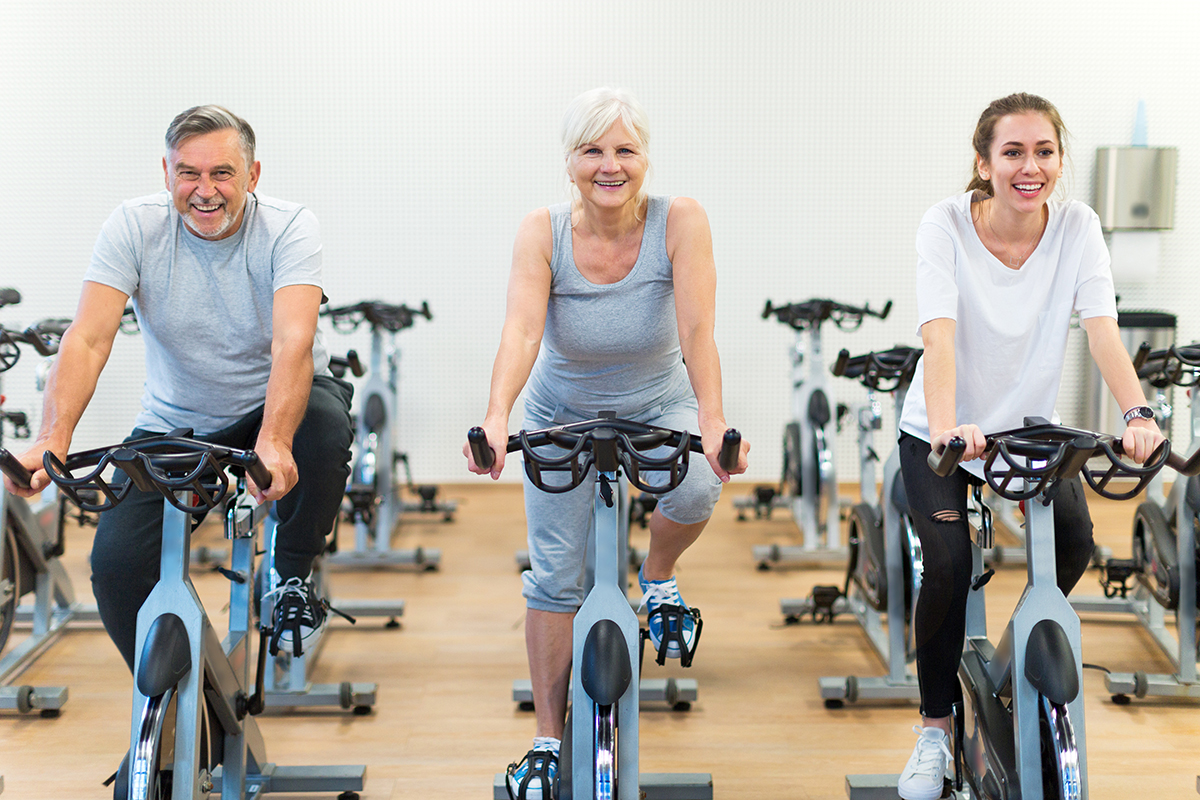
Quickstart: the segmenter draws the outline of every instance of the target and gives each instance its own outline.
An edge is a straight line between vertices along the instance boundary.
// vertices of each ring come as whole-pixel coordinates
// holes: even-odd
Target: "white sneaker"
[[[942,797],[945,779],[952,756],[949,746],[949,737],[941,728],[913,726],[913,731],[919,735],[918,742],[901,775],[897,787],[899,797],[903,800],[937,800]]]
[[[264,595],[275,598],[271,625],[273,632],[269,641],[269,652],[273,657],[282,652],[298,657],[320,637],[327,624],[328,602],[318,596],[311,580],[293,577],[282,583],[278,583],[278,576],[273,569],[271,577],[274,588]]]

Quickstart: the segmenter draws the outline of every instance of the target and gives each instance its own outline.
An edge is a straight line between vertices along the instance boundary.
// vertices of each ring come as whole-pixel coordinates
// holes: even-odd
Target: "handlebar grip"
[[[941,477],[948,477],[958,465],[966,448],[965,440],[959,437],[953,437],[947,444],[940,453],[932,452],[926,461],[935,474]]]
[[[738,430],[730,428],[724,433],[722,445],[718,457],[718,464],[728,472],[737,466],[740,453],[740,447],[742,436]]]
[[[882,311],[879,313],[878,318],[882,320],[887,318],[893,305],[892,300],[889,299],[886,303]]]
[[[495,460],[495,455],[487,440],[486,432],[477,425],[469,430],[467,435],[472,457],[478,467],[485,468],[490,468]]]
[[[848,362],[851,357],[848,349],[843,348],[839,352],[836,360],[831,370],[832,375],[840,377],[844,375]]]
[[[366,366],[362,363],[356,350],[350,349],[346,355],[346,360],[350,369],[352,374],[356,377],[362,377],[366,372]]]
[[[9,478],[21,489],[29,489],[31,485],[32,474],[24,465],[19,462],[15,456],[5,449],[0,448],[0,471]]]
[[[272,482],[272,476],[255,452],[250,451],[245,466],[246,472],[253,481],[260,491],[266,491],[270,486]]]
[[[1135,372],[1140,371],[1151,352],[1151,346],[1149,342],[1142,342],[1139,346],[1132,360]]]

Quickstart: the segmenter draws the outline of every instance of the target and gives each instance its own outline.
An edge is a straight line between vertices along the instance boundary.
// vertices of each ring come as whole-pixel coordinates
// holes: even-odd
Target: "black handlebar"
[[[490,468],[495,460],[494,452],[488,442],[486,433],[482,427],[476,426],[470,429],[467,435],[472,458],[478,467],[485,468]]]
[[[30,489],[32,473],[7,450],[0,447],[0,471],[21,489]]]
[[[685,431],[676,431],[608,416],[533,432],[522,431],[507,438],[506,452],[523,451],[526,474],[537,488],[550,493],[563,493],[579,486],[585,479],[589,468],[594,465],[601,471],[614,471],[621,466],[630,482],[639,490],[654,494],[664,493],[678,486],[687,474],[690,452],[704,453],[701,438]],[[494,462],[494,453],[482,428],[474,427],[468,431],[468,440],[473,460],[480,468],[489,468]],[[741,433],[729,428],[724,435],[718,460],[723,469],[735,469],[740,453]],[[641,474],[651,472],[668,473],[666,486],[652,486],[641,480]],[[563,484],[546,483],[542,472],[570,472],[570,482]],[[646,455],[642,451],[665,445],[674,448],[673,452],[658,458]],[[568,452],[562,456],[547,455],[534,449],[552,444]]]
[[[740,453],[741,435],[739,431],[731,428],[726,430],[722,439],[722,446],[718,454],[718,464],[728,472],[737,466]]]
[[[797,330],[802,330],[818,326],[828,320],[832,320],[838,328],[847,331],[852,331],[861,326],[864,317],[869,316],[885,319],[891,311],[892,301],[888,300],[881,312],[872,310],[868,303],[861,307],[844,304],[828,299],[817,298],[797,303],[775,306],[767,299],[761,318],[768,319],[773,313],[779,321]]]
[[[1187,460],[1172,451],[1166,439],[1141,466],[1121,460],[1124,453],[1121,440],[1115,436],[1057,425],[1038,418],[1026,418],[1024,427],[990,435],[986,437],[984,478],[999,496],[1012,500],[1024,500],[1040,494],[1052,500],[1060,482],[1081,474],[1094,491],[1107,499],[1128,500],[1141,492],[1165,465],[1186,476],[1200,475],[1200,450]],[[942,476],[949,475],[961,458],[966,443],[955,437],[941,453],[931,453],[928,460],[933,471]],[[1133,478],[1137,484],[1131,489],[1119,491],[1110,487],[1113,478]],[[1109,464],[1100,471],[1088,466],[1089,459],[1105,457]],[[1019,479],[1024,479],[1024,488],[1012,484]]]
[[[336,356],[331,355],[330,360],[329,368],[335,377],[342,378],[348,369],[354,377],[361,377],[366,374],[367,369],[360,359],[356,350],[350,349],[344,357]]]
[[[414,309],[402,304],[396,305],[377,300],[360,302],[352,305],[339,307],[327,307],[320,311],[320,315],[329,317],[335,329],[344,332],[350,332],[358,328],[364,321],[375,329],[381,328],[394,333],[412,326],[417,316],[421,316],[428,320],[433,320],[427,301],[423,301],[420,308]]]
[[[64,463],[48,450],[43,455],[43,465],[50,477],[68,497],[84,511],[103,512],[119,504],[134,485],[141,491],[158,491],[176,508],[188,514],[199,515],[217,506],[227,495],[230,483],[226,467],[242,468],[262,491],[271,485],[271,474],[253,450],[238,450],[188,438],[184,430],[165,435],[157,435],[69,455]],[[125,473],[130,480],[114,488],[102,474],[110,465]],[[194,502],[186,505],[175,495],[182,491],[194,491]],[[98,500],[92,501],[85,497],[89,490],[97,493]],[[75,473],[82,470],[86,473],[77,477]]]
[[[846,348],[840,351],[831,371],[834,376],[856,378],[870,390],[888,392],[892,392],[911,383],[918,361],[923,353],[922,349],[899,345],[887,351],[874,352],[852,357]]]
[[[0,328],[0,372],[6,371],[15,365],[20,357],[19,343],[31,346],[40,355],[46,357],[54,356],[58,351],[62,335],[71,323],[71,319],[49,318],[40,321],[22,331]]]
[[[1200,383],[1200,342],[1180,346],[1174,345],[1152,352],[1148,343],[1142,343],[1133,359],[1134,366],[1140,379],[1146,380],[1155,387],[1160,389],[1172,385],[1191,387]]]
[[[966,447],[965,441],[959,437],[953,437],[940,452],[932,451],[928,457],[927,462],[931,470],[940,477],[948,477],[959,464]]]

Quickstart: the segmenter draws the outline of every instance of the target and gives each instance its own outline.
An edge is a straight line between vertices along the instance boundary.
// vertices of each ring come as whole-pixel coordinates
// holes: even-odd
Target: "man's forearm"
[[[272,355],[272,368],[268,382],[263,421],[259,435],[259,439],[269,439],[290,449],[294,435],[305,415],[313,377],[313,365],[311,345],[305,346],[284,344]]]

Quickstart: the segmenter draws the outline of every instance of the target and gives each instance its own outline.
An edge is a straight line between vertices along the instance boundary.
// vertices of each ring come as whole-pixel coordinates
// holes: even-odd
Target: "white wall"
[[[1180,340],[1200,339],[1200,293],[1191,277],[1200,259],[1200,104],[1196,103],[1200,17],[1194,4],[1172,0],[1028,2],[718,2],[713,0],[583,3],[538,0],[417,2],[228,2],[8,0],[0,5],[0,239],[5,245],[0,284],[18,286],[27,300],[0,316],[6,326],[73,311],[95,233],[119,201],[161,189],[162,132],[175,113],[197,103],[220,102],[247,118],[258,132],[263,194],[306,203],[322,221],[328,294],[337,304],[370,298],[431,305],[435,318],[404,333],[400,437],[420,482],[468,480],[459,451],[466,427],[481,420],[499,331],[512,238],[524,213],[564,197],[557,129],[563,106],[577,93],[602,83],[629,87],[650,113],[656,191],[698,198],[711,218],[719,270],[718,337],[724,365],[727,418],[754,443],[751,478],[767,481],[778,473],[778,436],[788,412],[788,329],[759,317],[763,304],[827,296],[847,302],[897,303],[887,322],[868,321],[855,334],[826,333],[827,354],[916,343],[912,237],[923,210],[966,184],[973,122],[989,100],[1012,91],[1038,92],[1056,102],[1074,136],[1070,196],[1090,201],[1095,147],[1129,143],[1138,99],[1148,103],[1150,144],[1180,147],[1176,229],[1163,235],[1162,267],[1155,283],[1118,286],[1126,307],[1161,307],[1181,315]],[[122,337],[76,438],[79,447],[123,437],[136,413],[142,375],[139,339]],[[31,357],[5,376],[10,408],[35,408]],[[1064,383],[1061,411],[1069,421],[1079,412],[1083,357]],[[852,435],[838,447],[841,476],[854,479]],[[836,399],[854,403],[859,387],[840,380]],[[366,337],[333,336],[333,346],[366,348]]]

